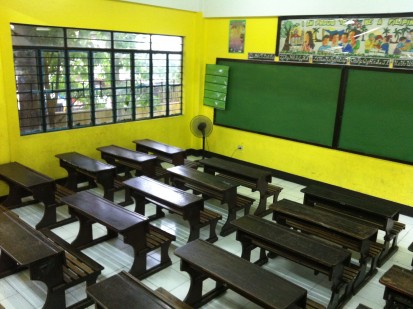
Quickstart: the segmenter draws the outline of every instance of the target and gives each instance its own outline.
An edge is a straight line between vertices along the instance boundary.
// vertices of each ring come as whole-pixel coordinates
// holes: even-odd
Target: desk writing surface
[[[148,154],[135,151],[117,146],[113,145],[109,145],[111,146],[105,146],[97,148],[97,150],[102,152],[103,153],[111,155],[120,158],[129,160],[135,162],[144,162],[150,160],[156,160],[157,157],[153,155]]]
[[[89,157],[83,155],[76,152],[67,152],[69,153],[65,153],[56,155],[56,157],[65,162],[76,167],[78,167],[87,171],[94,173],[103,171],[108,170],[115,169],[115,166],[104,163]]]
[[[413,298],[413,273],[411,270],[403,268],[397,265],[393,265],[381,278],[379,282],[390,288],[403,294]]]
[[[187,244],[176,249],[174,254],[182,259],[195,266],[214,278],[225,278],[229,288],[239,291],[249,291],[251,296],[271,308],[293,308],[293,304],[296,304],[306,298],[307,293],[306,290],[254,264],[204,241],[200,240],[195,240]],[[251,284],[251,281],[255,283],[259,282],[262,284]],[[234,269],[238,270],[235,273]]]
[[[255,216],[249,215],[240,218],[231,223],[239,229],[239,230],[254,234],[254,229],[256,229],[258,234],[256,236],[272,243],[275,243],[289,252],[302,255],[320,264],[330,267],[336,266],[346,261],[350,261],[351,256],[350,252],[329,244],[320,241],[303,233],[301,233],[276,223],[266,220],[261,220]]]
[[[122,182],[127,186],[136,191],[140,192],[143,196],[157,200],[162,199],[167,201],[168,205],[172,204],[176,207],[182,207],[189,206],[193,204],[202,202],[202,198],[179,189],[160,182],[151,178],[144,176],[132,178]]]
[[[23,266],[57,254],[62,254],[62,251],[57,248],[45,238],[44,238],[36,231],[16,217],[12,214],[8,214],[8,211],[2,211],[0,214],[0,247],[19,264]]]
[[[64,197],[60,199],[70,207],[106,226],[108,225],[119,232],[125,231],[137,224],[147,221],[147,218],[117,205],[110,201],[95,195],[87,191],[82,191],[72,195]]]
[[[0,165],[0,177],[11,180],[24,186],[28,188],[47,183],[51,183],[55,180],[29,168],[17,162],[12,162]]]
[[[300,191],[311,196],[316,196],[323,199],[349,206],[374,215],[380,215],[387,218],[394,218],[396,219],[403,205],[390,201],[372,196],[367,195],[353,191],[337,187],[329,186],[308,186]]]
[[[355,238],[361,240],[365,240],[377,234],[378,229],[366,225],[360,224],[354,221],[332,213],[315,208],[305,206],[295,202],[284,199],[273,204],[271,208],[275,211],[282,214],[293,216],[299,219],[303,219],[314,224],[342,233],[350,235]]]
[[[156,151],[167,154],[175,154],[185,152],[185,150],[180,148],[162,143],[148,139],[144,139],[142,140],[135,140],[134,143],[138,145],[143,146]]]
[[[124,272],[121,272],[98,283],[87,287],[87,294],[98,304],[104,307],[101,308],[118,308],[139,309],[150,308],[156,309],[173,308],[166,304],[154,295],[154,292],[152,291],[138,280],[133,278]],[[113,292],[113,287],[116,287],[116,293]]]
[[[194,183],[207,186],[219,190],[227,190],[238,187],[238,184],[232,182],[220,177],[209,174],[184,166],[176,166],[167,169],[170,174],[182,177],[189,180]]]
[[[199,161],[201,164],[215,168],[219,170],[228,172],[232,174],[239,175],[244,176],[242,177],[253,179],[257,179],[264,178],[271,181],[271,173],[268,171],[254,167],[218,158],[212,157],[213,158],[203,159]]]

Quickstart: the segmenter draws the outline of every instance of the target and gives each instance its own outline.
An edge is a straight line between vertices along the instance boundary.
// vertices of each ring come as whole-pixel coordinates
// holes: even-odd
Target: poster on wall
[[[246,30],[246,20],[230,20],[229,25],[229,53],[244,53],[245,34]]]
[[[368,66],[413,69],[413,13],[409,16],[388,16],[347,16],[333,17],[327,16],[298,18],[292,17],[279,17],[276,52],[281,62],[297,62],[327,64],[335,64],[359,66]]]

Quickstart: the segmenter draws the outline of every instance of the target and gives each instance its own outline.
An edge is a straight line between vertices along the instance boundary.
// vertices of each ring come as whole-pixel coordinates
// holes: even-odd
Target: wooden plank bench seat
[[[413,308],[413,272],[397,265],[393,265],[380,279],[379,282],[385,286],[385,289],[383,297],[386,301],[386,305],[385,308]]]
[[[321,273],[325,274],[331,282],[331,288],[332,294],[327,308],[330,309],[343,306],[349,299],[352,295],[352,287],[355,280],[358,275],[358,271],[350,267],[351,253],[347,250],[328,243],[273,222],[261,218],[257,216],[248,215],[240,218],[231,223],[237,228],[237,234],[236,239],[242,243],[242,258],[251,261],[251,252],[256,248],[260,248],[260,254],[258,259],[254,263],[262,265],[269,260],[265,251],[269,251],[268,257],[274,257],[278,255],[314,270],[316,274]]]
[[[398,221],[400,211],[404,205],[391,201],[369,195],[354,191],[330,185],[311,185],[301,190],[304,194],[304,204],[325,209],[330,211],[342,213],[344,215],[348,216],[352,219],[377,228],[385,232],[384,239],[384,249],[378,261],[378,266],[380,266],[388,260],[398,249],[397,242],[399,233],[405,228],[404,224]]]
[[[143,278],[172,264],[168,252],[169,247],[175,236],[150,225],[148,218],[134,212],[128,210],[110,201],[95,195],[88,191],[82,191],[73,195],[62,198],[62,201],[68,205],[71,213],[79,219],[80,228],[77,236],[71,245],[77,248],[82,249],[117,236],[119,234],[122,234],[124,243],[132,246],[134,253],[134,260],[129,272],[138,278]],[[160,263],[151,268],[147,269],[146,257],[148,253],[160,247]],[[93,240],[92,225],[95,222],[102,224],[107,228],[107,234]]]
[[[156,214],[148,218],[153,220],[164,216],[162,208],[167,209],[181,216],[189,222],[190,228],[189,241],[199,238],[200,232],[200,228],[210,224],[210,235],[207,240],[211,242],[218,240],[215,230],[217,223],[222,217],[221,215],[209,210],[204,210],[204,203],[201,197],[189,193],[177,188],[168,185],[151,178],[144,176],[127,179],[124,184],[127,188],[129,195],[133,196],[135,200],[135,211],[145,216],[145,204],[150,202],[157,205]]]
[[[284,199],[269,206],[273,211],[273,218],[278,223],[289,226],[301,231],[352,250],[359,253],[359,275],[354,284],[354,292],[356,292],[377,272],[376,263],[382,249],[381,244],[376,243],[378,229],[370,226],[361,224],[355,221],[333,213],[317,208],[311,208],[295,202]],[[369,260],[371,262],[369,269],[367,268]]]
[[[270,213],[272,211],[267,208],[267,201],[268,197],[273,196],[273,203],[277,200],[282,188],[271,184],[272,176],[270,171],[260,168],[245,164],[214,157],[213,158],[203,159],[198,162],[203,165],[205,173],[215,174],[216,173],[225,178],[233,182],[235,182],[241,185],[249,188],[253,191],[258,191],[260,195],[258,206],[254,214],[256,215],[263,216]]]
[[[85,281],[87,286],[94,284],[104,267],[99,264],[83,253],[75,248],[48,229],[42,229],[41,232],[58,247],[64,251],[65,255],[65,260],[63,266],[63,274],[64,284],[54,287],[54,291],[61,289],[65,290]],[[85,307],[90,306],[93,302],[87,298],[80,303],[76,303],[76,308],[80,308],[80,304]]]
[[[307,294],[306,290],[260,267],[209,243],[198,239],[176,249],[174,254],[181,258],[181,271],[187,271],[191,279],[190,287],[184,302],[195,307],[200,307],[227,290],[225,289],[230,289],[240,294],[255,303],[265,308],[305,308],[306,304]],[[216,281],[216,287],[203,295],[203,280],[210,278]]]
[[[190,306],[181,301],[165,290],[160,288],[156,290],[153,290],[149,288],[140,281],[126,272],[123,271],[119,273],[91,286],[87,287],[86,291],[96,304],[96,308],[115,309],[119,308],[138,309],[142,308],[161,309],[187,309],[191,308]]]
[[[230,222],[236,219],[236,212],[243,209],[246,214],[254,201],[246,197],[238,196],[237,191],[238,184],[217,176],[211,175],[182,165],[169,168],[168,169],[173,186],[180,188],[192,189],[194,194],[201,194],[205,197],[213,197],[219,200],[223,204],[227,204],[228,216],[222,227],[220,234],[222,237],[228,235],[236,230],[231,226]]]

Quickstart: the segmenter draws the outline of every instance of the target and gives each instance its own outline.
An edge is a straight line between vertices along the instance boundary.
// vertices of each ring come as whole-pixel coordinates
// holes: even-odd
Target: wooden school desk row
[[[160,167],[158,157],[149,154],[145,154],[112,145],[98,148],[105,160],[113,165],[103,163],[77,153],[69,153],[57,155],[61,164],[68,172],[69,176],[65,187],[55,185],[53,180],[17,163],[0,165],[0,177],[10,185],[10,193],[5,203],[9,208],[21,205],[21,198],[29,195],[51,207],[46,207],[43,222],[35,227],[52,226],[59,224],[55,217],[57,204],[53,199],[66,203],[69,207],[72,218],[77,217],[80,222],[80,230],[76,239],[72,244],[72,250],[86,247],[119,234],[124,235],[124,242],[130,244],[134,250],[134,262],[129,272],[139,278],[143,278],[169,265],[168,247],[175,237],[151,226],[148,222],[163,216],[162,208],[180,214],[190,225],[189,241],[199,238],[199,228],[210,224],[210,235],[207,241],[214,242],[217,238],[215,231],[216,224],[221,218],[218,214],[203,208],[203,197],[213,197],[228,205],[228,218],[219,234],[226,235],[237,230],[237,239],[241,241],[243,248],[242,258],[249,260],[250,253],[253,248],[258,247],[262,250],[258,264],[266,263],[265,251],[284,256],[329,276],[332,283],[332,296],[328,308],[340,306],[374,274],[381,257],[389,245],[379,245],[376,241],[378,227],[361,222],[353,233],[346,232],[342,221],[337,227],[332,224],[327,228],[313,225],[319,217],[315,216],[311,218],[300,204],[300,218],[292,216],[286,219],[287,213],[279,214],[285,201],[275,203],[266,210],[266,199],[270,196],[274,196],[274,203],[281,189],[269,184],[271,175],[267,171],[215,158],[201,160],[205,173],[180,165],[167,169],[165,173],[156,172]],[[360,256],[358,268],[349,263],[348,252],[334,250],[323,244],[312,244],[325,253],[322,258],[306,247],[298,247],[293,250],[279,240],[264,238],[269,233],[291,233],[281,230],[279,224],[275,227],[257,217],[250,216],[239,219],[244,221],[234,221],[236,211],[241,210],[247,215],[253,200],[237,193],[236,189],[240,184],[260,193],[259,212],[254,214],[263,215],[272,210],[277,222],[322,237],[358,252]],[[136,200],[135,213],[122,208],[113,203],[113,192],[121,187],[125,189],[125,201],[131,201],[131,195]],[[391,215],[393,220],[391,250],[397,250],[397,225],[400,232],[404,225],[396,221],[399,211],[395,205],[391,205],[394,209]],[[161,248],[161,263],[150,270],[146,266],[146,253],[157,248]],[[91,226],[92,222],[99,222],[108,228],[107,236],[98,239],[92,239]],[[107,200],[87,192],[73,193],[95,185],[95,181],[102,185]],[[150,218],[142,217],[147,202],[153,202],[157,208],[156,214]],[[187,298],[189,303],[197,304],[201,302],[199,294],[190,290]],[[161,173],[166,181],[172,180],[173,187],[155,180]],[[295,239],[297,243],[307,243],[302,235],[289,235]],[[244,295],[249,293],[245,287],[234,286],[234,289]],[[178,162],[176,157],[161,156],[167,163]],[[169,148],[162,143],[158,150],[144,150],[152,153]],[[147,177],[132,177],[132,170],[138,175],[145,173]],[[146,146],[159,143],[146,140],[142,140]],[[191,189],[197,194],[201,193],[202,197],[181,190]],[[86,179],[89,183],[88,187],[78,187]],[[307,306],[318,306],[307,299]],[[288,216],[294,208],[288,205]],[[303,223],[303,216],[312,223]],[[88,203],[94,205],[93,209],[84,205]],[[389,210],[382,215],[391,216]],[[171,147],[173,153],[177,153],[175,147]],[[53,238],[53,233],[49,232],[49,238]],[[338,214],[336,209],[330,215]],[[254,229],[261,225],[259,232]],[[260,300],[250,297],[260,304]]]

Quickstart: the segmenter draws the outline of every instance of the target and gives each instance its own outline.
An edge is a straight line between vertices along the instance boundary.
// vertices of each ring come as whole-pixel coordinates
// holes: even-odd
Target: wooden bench
[[[36,225],[36,230],[45,227],[58,226],[56,212],[56,207],[57,207],[54,195],[56,187],[55,180],[36,171],[17,162],[12,162],[0,165],[0,179],[7,183],[9,187],[9,193],[2,204],[9,209],[24,206],[36,202],[42,202],[44,205],[44,211],[43,216]],[[22,198],[28,196],[33,196],[34,201],[30,201],[29,203],[23,203]],[[60,224],[64,224],[68,222],[63,222]]]
[[[354,283],[353,287],[354,292],[358,291],[377,271],[376,264],[378,257],[381,253],[382,247],[375,241],[377,237],[378,229],[370,226],[361,224],[333,213],[316,208],[311,208],[295,202],[284,199],[269,206],[273,211],[273,219],[279,223],[318,237],[352,250],[359,253],[359,265],[353,267],[359,270],[359,274]],[[367,270],[367,265],[370,260],[370,268]]]
[[[188,242],[199,238],[200,232],[200,228],[210,224],[210,235],[207,241],[214,242],[218,239],[215,231],[218,220],[222,218],[220,215],[211,211],[204,211],[204,203],[201,197],[194,195],[145,176],[141,176],[124,181],[124,183],[135,200],[135,211],[145,216],[145,203],[151,202],[158,206],[155,214],[149,219],[156,219],[164,216],[161,207],[167,209],[183,217],[183,219],[188,221],[190,226],[190,232]]]
[[[42,281],[47,286],[47,296],[43,308],[49,309],[60,308],[66,308],[65,290],[80,283],[84,282],[88,285],[95,282],[103,267],[83,254],[72,249],[68,246],[64,245],[58,245],[40,232],[35,230],[12,213],[8,211],[0,211],[0,247],[1,251],[0,266],[0,277],[4,277],[21,269],[28,268],[31,280],[35,280]],[[67,308],[84,308],[88,306],[92,303],[89,299],[85,299]]]
[[[91,286],[87,287],[86,292],[96,304],[97,308],[115,309],[120,308],[152,308],[167,309],[165,308],[187,309],[192,308],[163,289],[157,290],[153,290],[149,288],[140,281],[126,272],[123,271],[115,275]]]
[[[380,279],[379,282],[385,286],[385,289],[383,297],[386,301],[386,305],[385,308],[413,308],[413,272],[397,265],[393,265]]]
[[[207,198],[214,198],[218,200],[223,204],[226,203],[228,207],[228,215],[219,235],[224,236],[228,235],[234,231],[234,227],[230,225],[231,221],[236,219],[236,211],[243,210],[245,214],[248,214],[250,208],[254,200],[236,193],[238,184],[229,181],[223,178],[205,173],[185,166],[177,166],[168,169],[172,183],[176,186],[181,187],[183,186],[188,189],[192,189],[195,194],[200,193]]]
[[[228,289],[235,291],[255,303],[265,308],[306,308],[306,290],[260,267],[209,243],[198,239],[176,249],[174,254],[181,258],[181,270],[188,272],[191,279],[190,287],[187,295],[184,301],[190,305],[196,307],[202,306]],[[203,280],[210,278],[216,281],[216,287],[207,293],[203,294]]]
[[[312,185],[301,190],[304,194],[304,204],[321,208],[334,212],[337,212],[352,219],[377,228],[385,232],[384,241],[384,249],[378,260],[379,267],[388,260],[398,249],[397,240],[399,233],[405,228],[405,224],[397,221],[399,217],[400,210],[403,205],[387,200],[334,186],[326,185]]]
[[[95,181],[102,185],[105,198],[112,201],[114,200],[114,193],[115,189],[114,182],[116,174],[116,166],[107,164],[75,152],[66,153],[55,155],[59,160],[60,166],[66,170],[68,174],[67,180],[65,186],[71,190],[77,192],[81,190],[87,189],[90,187],[80,188],[77,186],[82,180],[85,177],[91,181]]]
[[[267,208],[267,198],[273,196],[273,203],[277,200],[282,188],[271,184],[272,177],[271,173],[267,170],[262,169],[218,158],[212,157],[214,158],[204,159],[198,162],[204,166],[204,171],[211,174],[219,173],[220,176],[249,188],[253,191],[258,191],[260,194],[260,198],[258,206],[254,214],[256,215],[263,216],[268,214],[272,211]]]
[[[331,291],[332,291],[330,302],[327,308],[336,308],[344,305],[347,300],[352,296],[352,286],[359,272],[353,272],[350,268],[351,253],[347,250],[338,247],[281,225],[261,218],[256,216],[249,215],[239,218],[231,223],[237,228],[237,234],[236,239],[242,243],[242,258],[251,261],[251,251],[256,248],[260,248],[260,255],[258,259],[255,263],[261,266],[269,260],[265,251],[269,251],[271,257],[278,255],[297,263],[312,269],[317,273],[322,273],[326,275],[332,283]]]
[[[70,212],[79,219],[80,226],[79,231],[77,236],[71,245],[77,248],[82,249],[114,237],[121,233],[125,244],[129,244],[134,249],[134,260],[131,268],[129,272],[138,278],[144,278],[172,264],[168,252],[169,246],[176,237],[149,224],[148,218],[117,205],[110,201],[95,195],[87,191],[82,191],[73,195],[62,198],[62,201],[66,203],[69,207]],[[147,269],[146,257],[148,253],[159,248],[161,251],[159,264]],[[107,228],[107,234],[93,240],[92,225],[95,222],[102,224]]]

